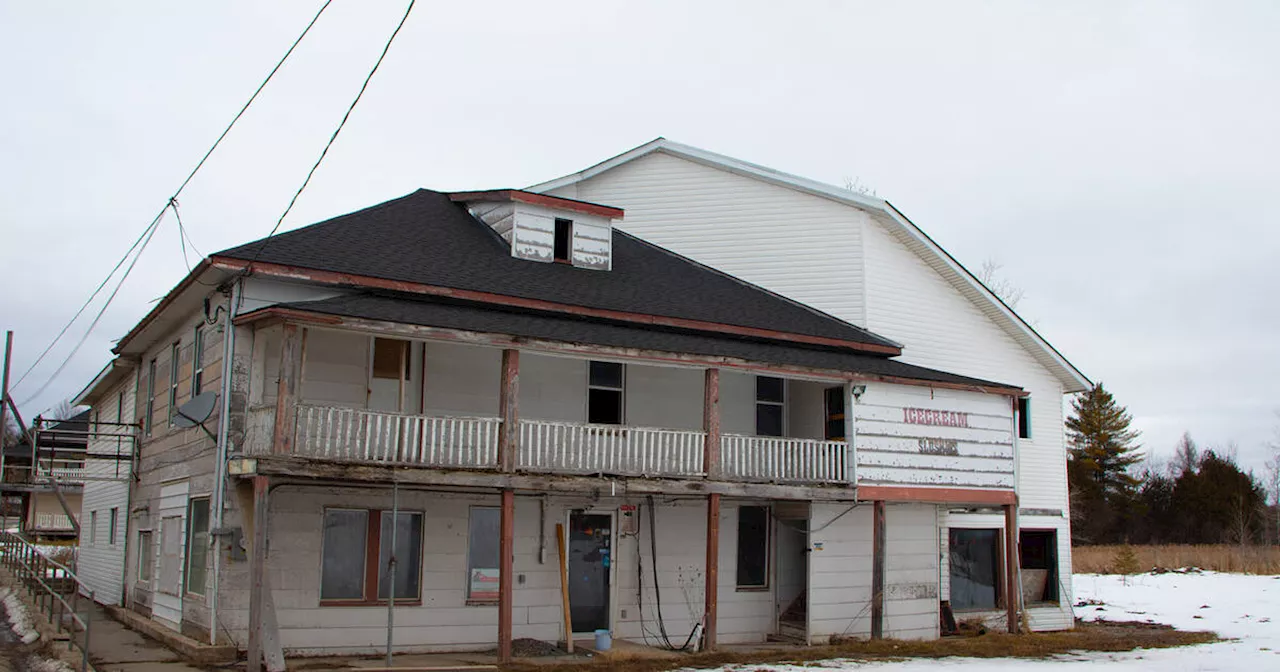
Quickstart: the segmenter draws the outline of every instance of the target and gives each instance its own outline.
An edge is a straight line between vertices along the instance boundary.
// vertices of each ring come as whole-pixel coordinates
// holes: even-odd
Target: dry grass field
[[[1206,570],[1252,574],[1280,574],[1280,546],[1196,545],[1159,545],[1149,546],[1135,545],[1130,547],[1136,556],[1141,572],[1153,569],[1177,569],[1185,567],[1195,567]],[[1073,548],[1073,568],[1076,573],[1114,573],[1118,552],[1123,546],[1104,546],[1079,546]]]

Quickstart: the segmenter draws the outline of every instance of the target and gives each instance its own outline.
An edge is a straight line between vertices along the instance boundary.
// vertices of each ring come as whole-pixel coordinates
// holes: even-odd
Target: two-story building
[[[81,398],[133,413],[142,431],[128,510],[123,602],[156,622],[208,641],[230,641],[279,670],[283,654],[363,653],[493,648],[509,659],[513,637],[557,641],[607,628],[617,637],[677,648],[784,638],[814,643],[847,636],[936,637],[946,569],[937,535],[953,508],[989,511],[1014,524],[1020,387],[902,362],[902,344],[623,232],[622,209],[518,190],[454,193],[419,190],[400,199],[208,256],[117,344],[117,362]],[[992,535],[970,534],[968,591],[1017,619],[1016,548],[1003,525]],[[218,400],[195,427],[180,421],[196,398],[213,392]]]
[[[660,138],[577,172],[530,188],[536,192],[609,203],[627,209],[622,227],[630,233],[903,344],[902,361],[980,378],[1014,382],[1020,386],[1015,461],[1021,551],[1018,569],[1029,626],[1035,630],[1067,629],[1074,625],[1063,396],[1089,389],[1091,382],[1043,337],[898,209],[883,199]],[[963,617],[992,616],[1003,600],[989,585],[1004,569],[996,558],[1004,519],[991,509],[953,501],[938,511],[938,543],[942,572],[940,594]],[[978,446],[938,444],[919,436],[918,453],[951,452],[948,470],[912,479],[917,484],[949,485],[971,480],[969,458],[984,454]],[[870,426],[859,427],[856,451],[864,455],[901,442],[895,434]],[[859,477],[860,495],[881,478],[865,471]]]

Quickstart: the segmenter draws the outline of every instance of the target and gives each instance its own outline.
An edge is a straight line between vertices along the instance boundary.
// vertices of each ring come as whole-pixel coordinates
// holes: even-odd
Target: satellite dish
[[[210,391],[196,395],[186,403],[178,407],[176,416],[173,424],[178,427],[193,427],[203,422],[209,418],[217,401],[218,393]]]

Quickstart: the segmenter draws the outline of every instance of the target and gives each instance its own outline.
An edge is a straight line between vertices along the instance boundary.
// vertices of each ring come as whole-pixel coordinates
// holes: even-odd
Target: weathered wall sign
[[[920,453],[925,454],[954,456],[959,454],[958,447],[958,441],[953,439],[919,438],[918,443]]]
[[[904,408],[904,422],[910,424],[931,425],[968,428],[968,413],[961,412],[915,408]]]

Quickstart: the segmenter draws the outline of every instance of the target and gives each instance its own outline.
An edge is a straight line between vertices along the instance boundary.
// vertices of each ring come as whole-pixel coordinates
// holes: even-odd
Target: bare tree
[[[1271,457],[1266,463],[1265,486],[1271,499],[1270,517],[1274,519],[1268,522],[1268,536],[1272,536],[1273,543],[1280,544],[1280,408],[1275,413],[1277,422],[1273,427],[1272,439],[1266,444],[1271,453]]]
[[[856,177],[844,177],[844,188],[849,191],[862,196],[877,198],[879,197],[875,190],[855,176]]]
[[[1189,472],[1195,472],[1199,464],[1199,451],[1197,445],[1188,432],[1185,431],[1175,448],[1175,453],[1170,465],[1170,475],[1174,478]]]
[[[1006,304],[1012,310],[1016,310],[1018,304],[1024,297],[1025,293],[1023,289],[1017,286],[999,273],[1003,265],[990,258],[983,262],[977,274],[978,280]]]
[[[62,421],[73,418],[77,413],[76,409],[66,400],[62,400],[49,412],[48,416],[52,419]]]

